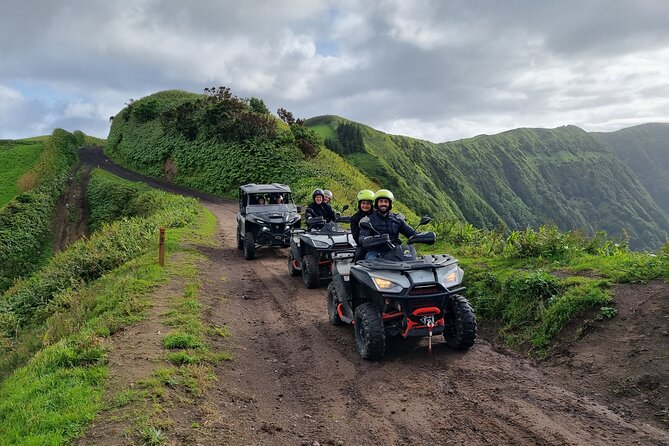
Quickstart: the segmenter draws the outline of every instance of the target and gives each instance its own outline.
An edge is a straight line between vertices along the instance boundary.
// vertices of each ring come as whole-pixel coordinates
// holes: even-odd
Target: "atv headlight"
[[[261,227],[261,231],[270,231],[270,228],[268,226],[264,225]]]
[[[317,248],[328,248],[330,245],[326,242],[325,242],[318,240],[313,240],[314,246]]]
[[[392,292],[397,293],[403,290],[402,286],[396,283],[389,280],[378,277],[372,277],[373,280],[377,288],[377,290],[381,291]]]
[[[463,275],[463,271],[458,267],[452,270],[446,274],[442,277],[441,282],[446,288],[459,284],[462,280]]]

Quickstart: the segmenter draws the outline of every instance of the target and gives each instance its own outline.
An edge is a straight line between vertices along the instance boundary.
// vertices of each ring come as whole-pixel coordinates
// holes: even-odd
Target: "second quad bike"
[[[334,253],[354,253],[356,245],[350,231],[340,227],[339,223],[345,223],[350,222],[350,217],[342,216],[338,213],[334,222],[327,222],[321,217],[307,217],[308,230],[293,229],[288,258],[288,273],[294,276],[302,275],[304,285],[308,288],[315,288],[321,280],[326,280],[332,278],[332,261]],[[346,204],[341,211],[348,209]]]
[[[236,217],[237,221],[237,248],[244,250],[244,255],[247,260],[255,259],[257,246],[284,247],[289,246],[291,230],[300,227],[301,219],[298,208],[292,201],[292,195],[290,187],[283,184],[274,183],[272,184],[247,184],[239,187],[239,210]]]
[[[362,245],[367,249],[381,252],[379,259],[353,261],[352,256],[335,258],[333,268],[333,279],[328,288],[327,305],[329,320],[334,325],[354,325],[356,349],[362,358],[372,360],[380,359],[385,355],[387,339],[391,337],[405,338],[418,336],[429,337],[428,351],[432,349],[432,335],[442,335],[450,347],[466,351],[474,345],[477,334],[477,324],[473,310],[466,298],[459,294],[465,289],[462,285],[463,271],[458,265],[458,260],[446,254],[417,256],[413,243],[433,244],[437,238],[433,232],[419,233],[409,238],[408,244],[394,246],[387,234],[380,235],[374,229],[368,219],[363,219],[359,225],[377,234],[364,238]],[[430,222],[429,216],[422,218],[419,226]]]

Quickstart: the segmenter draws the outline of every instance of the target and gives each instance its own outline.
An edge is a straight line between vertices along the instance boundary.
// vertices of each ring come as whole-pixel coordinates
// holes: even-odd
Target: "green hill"
[[[321,116],[307,121],[307,125],[326,138],[326,144],[367,175],[393,190],[414,210],[441,218],[464,219],[478,227],[491,228],[503,226],[515,230],[552,222],[562,230],[582,228],[591,233],[602,228],[614,237],[628,234],[632,248],[654,248],[665,244],[669,221],[632,170],[611,153],[601,140],[577,127],[569,126],[552,129],[518,129],[490,136],[484,135],[452,142],[437,144],[402,136],[390,135],[336,116]]]
[[[656,203],[669,215],[669,124],[644,124],[608,133],[591,133],[605,143],[618,158],[631,168]]]
[[[47,137],[16,140],[0,140],[0,166],[2,166],[0,173],[0,208],[5,205],[19,193],[18,184],[19,178],[31,168],[37,161],[43,149],[44,141]]]
[[[115,161],[139,172],[199,190],[233,198],[237,196],[237,186],[247,183],[266,183],[277,182],[289,184],[299,202],[305,203],[311,200],[311,192],[316,186],[333,190],[335,207],[354,203],[358,189],[379,187],[340,156],[323,147],[320,138],[313,132],[298,122],[286,123],[269,114],[261,100],[255,98],[245,99],[232,96],[227,89],[217,89],[201,95],[175,90],[160,92],[130,103],[113,118],[105,153]],[[399,202],[398,209],[412,218],[416,216]]]

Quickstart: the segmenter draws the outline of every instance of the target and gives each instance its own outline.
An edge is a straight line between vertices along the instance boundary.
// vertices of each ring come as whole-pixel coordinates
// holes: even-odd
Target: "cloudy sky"
[[[661,0],[280,0],[115,0],[0,0],[0,138],[16,138],[47,134],[56,126],[107,138],[110,116],[117,114],[127,102],[161,90],[177,88],[193,92],[220,85],[230,87],[238,97],[261,97],[273,113],[280,106],[303,118],[332,113],[393,133],[442,142],[521,127],[555,127],[572,123],[589,131],[611,131],[645,122],[669,122],[669,1]]]

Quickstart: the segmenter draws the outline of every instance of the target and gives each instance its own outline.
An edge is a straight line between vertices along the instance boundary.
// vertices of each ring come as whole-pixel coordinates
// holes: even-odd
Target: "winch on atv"
[[[302,275],[303,281],[307,288],[315,288],[321,280],[326,280],[332,278],[332,264],[333,258],[340,254],[353,255],[356,245],[350,231],[340,227],[339,223],[350,223],[350,217],[338,213],[334,222],[327,222],[321,217],[307,217],[308,230],[298,229],[293,229],[290,245],[290,251],[288,255],[288,269],[290,274],[294,276]],[[344,205],[342,212],[348,209],[349,205]]]
[[[328,288],[328,314],[330,322],[334,325],[350,324],[354,326],[356,347],[362,358],[369,359],[380,359],[385,355],[387,338],[392,337],[428,336],[428,351],[432,349],[432,336],[442,335],[450,347],[466,351],[475,344],[477,330],[476,318],[470,304],[460,293],[465,289],[462,285],[463,271],[458,265],[457,259],[445,254],[417,256],[413,243],[433,244],[437,238],[433,232],[419,233],[409,238],[407,244],[394,246],[386,233],[382,235],[375,231],[370,222],[363,219],[359,225],[377,234],[363,239],[363,247],[383,252],[378,259],[353,261],[353,256],[334,259],[333,279]],[[418,226],[424,225],[431,220],[424,216]]]

